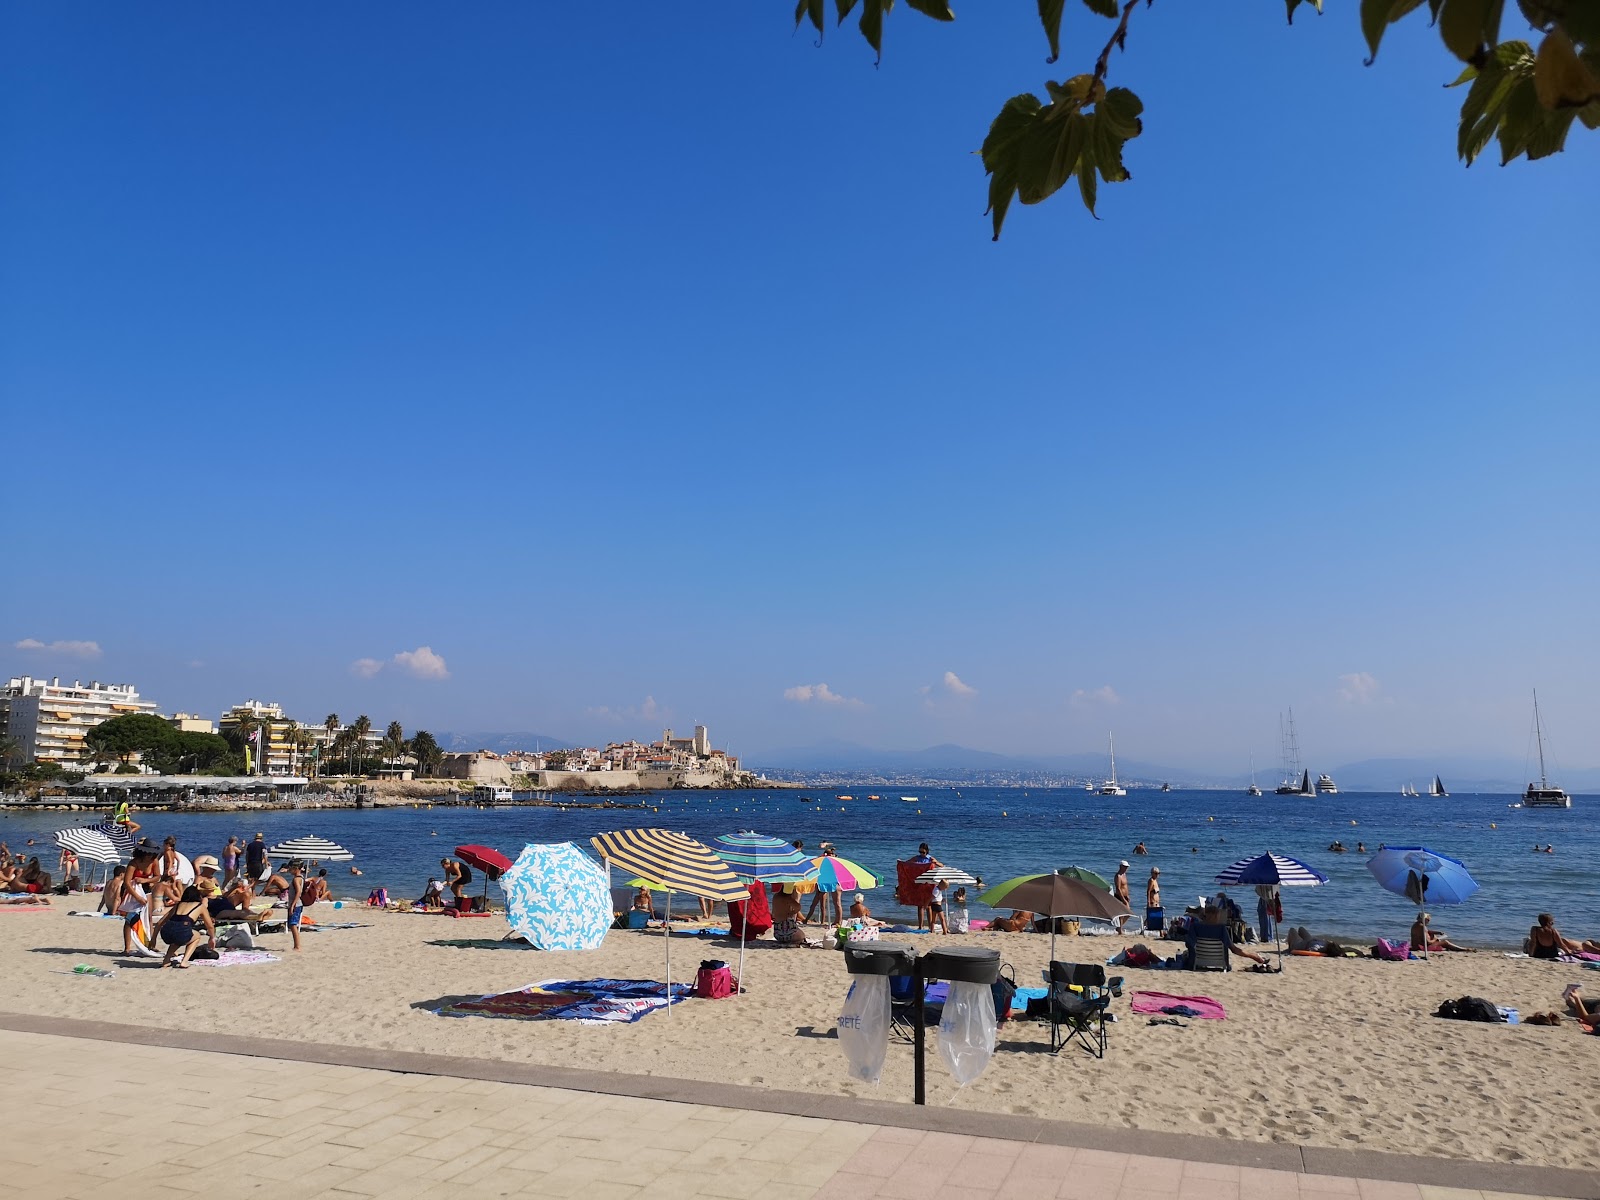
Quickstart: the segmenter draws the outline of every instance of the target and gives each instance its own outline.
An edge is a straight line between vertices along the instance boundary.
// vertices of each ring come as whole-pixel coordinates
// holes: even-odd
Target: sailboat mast
[[[1537,699],[1537,693],[1536,688],[1533,693],[1536,728],[1536,738],[1540,763],[1540,775],[1541,789],[1547,788],[1546,771],[1542,743],[1542,734]]]
[[[1117,779],[1116,772],[1114,746],[1114,736],[1108,731],[1108,741],[1110,749],[1110,772],[1111,782],[1115,785]]]

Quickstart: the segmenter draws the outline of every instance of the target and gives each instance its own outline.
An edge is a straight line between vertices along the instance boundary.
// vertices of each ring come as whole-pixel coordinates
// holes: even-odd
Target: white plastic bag
[[[876,975],[851,976],[851,986],[836,1024],[839,1042],[849,1062],[849,1077],[874,1084],[879,1083],[886,1058],[889,1029],[891,1023],[889,982],[887,977]]]
[[[986,1068],[993,1054],[997,1027],[992,991],[990,985],[965,982],[951,983],[939,1028],[939,1052],[957,1083],[963,1086],[978,1078]]]

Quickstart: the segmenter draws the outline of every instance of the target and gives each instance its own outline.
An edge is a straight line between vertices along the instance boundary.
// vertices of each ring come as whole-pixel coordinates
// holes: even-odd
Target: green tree
[[[8,735],[0,735],[0,767],[9,772],[15,766],[22,756],[22,744],[20,740]]]
[[[130,765],[134,756],[170,750],[177,742],[178,732],[168,721],[149,713],[134,713],[109,719],[90,730],[85,739],[86,746],[94,755],[114,755],[124,767]]]
[[[422,777],[428,777],[434,774],[442,764],[443,752],[432,734],[425,730],[418,730],[410,741],[410,751],[417,761],[417,774]]]
[[[364,760],[366,744],[365,740],[372,728],[372,723],[368,715],[362,714],[352,723],[350,730],[353,735],[351,746],[353,750]],[[351,773],[357,773],[357,769],[353,763]]]
[[[568,753],[563,750],[555,750],[546,755],[547,770],[560,771],[566,770],[568,761]]]
[[[1466,67],[1451,86],[1471,85],[1463,97],[1458,130],[1458,156],[1469,166],[1492,139],[1498,139],[1502,166],[1523,155],[1532,161],[1562,151],[1574,118],[1590,130],[1600,128],[1600,3],[1595,0],[1516,0],[1526,25],[1541,37],[1537,48],[1522,40],[1500,41],[1505,0],[1360,0],[1360,23],[1373,63],[1387,27],[1427,7],[1447,50]],[[1123,161],[1124,145],[1142,132],[1142,102],[1129,88],[1107,86],[1113,51],[1126,51],[1137,0],[1083,0],[1091,14],[1116,22],[1089,70],[1045,85],[1046,100],[1025,92],[1004,102],[982,145],[982,159],[989,178],[989,209],[996,241],[1013,198],[1029,205],[1044,201],[1075,177],[1083,203],[1094,213],[1099,182],[1123,182],[1131,177]],[[895,0],[860,0],[859,32],[881,57],[884,20]],[[1052,64],[1061,56],[1061,28],[1068,0],[1036,0]],[[826,0],[797,0],[795,26],[808,19],[820,35],[825,29]],[[947,0],[907,0],[907,7],[941,22],[956,20]],[[1290,24],[1302,3],[1320,13],[1323,0],[1284,0]],[[834,0],[839,24],[856,8],[859,0]]]
[[[393,766],[396,759],[405,751],[405,739],[402,725],[397,721],[391,721],[387,727],[384,740],[384,746],[389,766]]]

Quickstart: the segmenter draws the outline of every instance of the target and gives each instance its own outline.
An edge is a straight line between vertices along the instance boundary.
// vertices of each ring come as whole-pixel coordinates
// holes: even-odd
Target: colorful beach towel
[[[1177,995],[1160,992],[1142,990],[1131,993],[1131,1011],[1138,1014],[1157,1013],[1173,1014],[1202,1019],[1226,1019],[1224,1006],[1210,997]]]
[[[693,993],[691,987],[674,983],[669,999],[665,985],[658,982],[601,978],[585,980],[543,980],[509,992],[444,1004],[434,1010],[438,1015],[456,1017],[479,1016],[523,1020],[562,1019],[593,1025],[631,1023],[670,1004],[680,1003]]]

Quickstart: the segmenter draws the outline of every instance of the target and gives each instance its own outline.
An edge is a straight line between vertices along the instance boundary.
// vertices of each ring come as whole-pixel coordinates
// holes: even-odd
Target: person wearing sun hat
[[[222,889],[217,877],[219,867],[218,858],[209,854],[203,854],[196,857],[192,863],[196,876],[194,885],[207,900],[220,894]]]
[[[1130,864],[1128,860],[1121,860],[1113,881],[1112,892],[1115,898],[1131,908],[1130,893],[1128,879]]]

